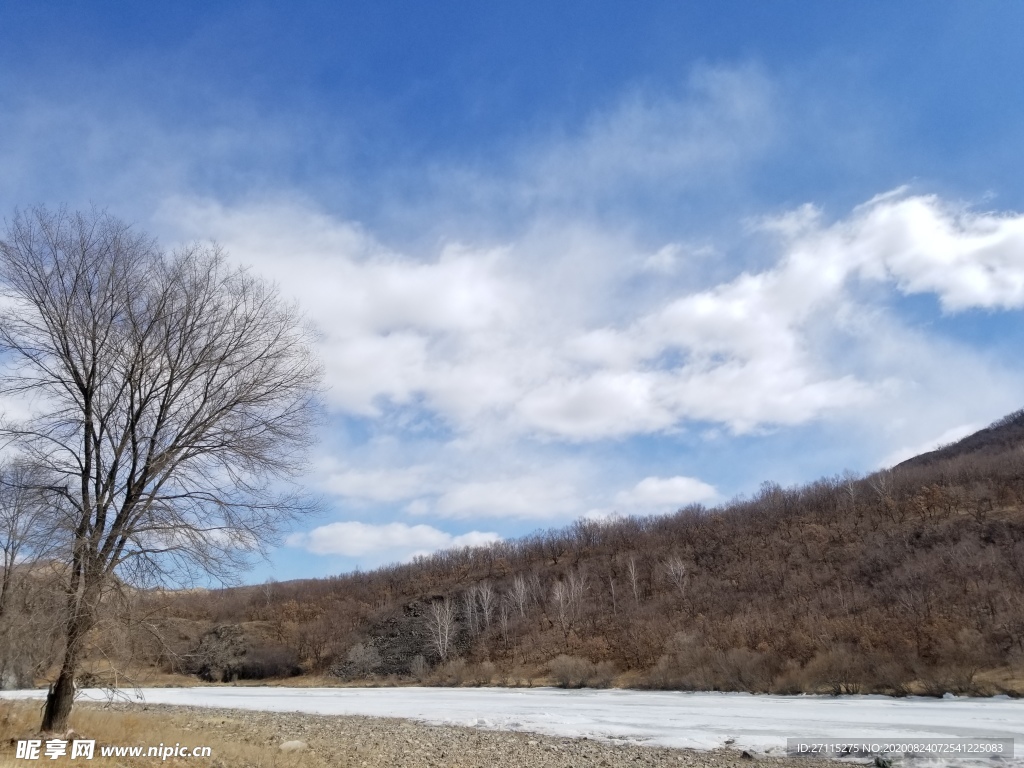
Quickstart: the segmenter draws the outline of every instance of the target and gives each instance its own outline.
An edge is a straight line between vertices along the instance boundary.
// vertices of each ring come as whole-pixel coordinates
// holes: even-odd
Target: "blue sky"
[[[329,385],[328,408],[307,483],[327,501],[322,517],[303,521],[248,579],[318,576],[405,558],[451,544],[478,543],[592,516],[667,512],[692,501],[712,503],[755,490],[764,479],[793,484],[847,469],[866,472],[960,436],[1024,405],[1021,312],[1024,307],[1024,132],[1022,5],[906,2],[471,3],[42,3],[0,2],[0,212],[37,203],[101,206],[174,244],[213,238],[299,301],[318,328]]]

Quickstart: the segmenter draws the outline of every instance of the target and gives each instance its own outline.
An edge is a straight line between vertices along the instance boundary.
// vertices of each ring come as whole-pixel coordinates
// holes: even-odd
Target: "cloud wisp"
[[[470,546],[481,546],[497,541],[501,538],[495,533],[474,531],[459,535],[453,535],[425,524],[411,525],[398,522],[375,524],[349,521],[332,523],[317,527],[306,533],[296,533],[289,536],[286,542],[287,546],[303,548],[316,555],[333,555],[369,559],[378,563],[393,562],[406,562],[418,556],[428,555],[440,549]]]
[[[675,509],[684,507],[690,504],[710,502],[718,498],[718,493],[714,487],[695,478],[682,476],[675,476],[666,478],[650,476],[643,479],[631,489],[617,494],[615,501],[630,510],[637,508],[646,509]]]

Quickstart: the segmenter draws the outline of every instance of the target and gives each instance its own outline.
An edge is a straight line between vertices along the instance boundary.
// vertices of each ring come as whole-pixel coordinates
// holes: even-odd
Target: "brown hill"
[[[428,679],[438,682],[517,682],[548,674],[565,685],[606,683],[616,674],[630,684],[682,688],[765,691],[991,692],[1020,690],[1024,654],[1024,412],[1018,412],[957,443],[863,478],[846,474],[787,489],[767,482],[755,496],[710,509],[694,505],[670,515],[576,524],[481,548],[454,550],[365,573],[150,599],[149,613],[162,616],[165,640],[150,646],[150,662],[173,671],[224,679],[305,673],[332,674],[343,679]]]

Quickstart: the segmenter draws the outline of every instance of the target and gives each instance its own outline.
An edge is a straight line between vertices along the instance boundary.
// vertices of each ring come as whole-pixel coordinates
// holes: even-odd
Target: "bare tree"
[[[583,611],[585,594],[588,588],[587,577],[585,573],[581,570],[569,571],[567,581],[570,592],[570,599],[575,618],[579,618]]]
[[[529,588],[526,580],[521,574],[517,574],[513,580],[510,596],[521,618],[524,618],[526,614],[526,608],[529,598]]]
[[[538,605],[542,604],[545,598],[546,590],[540,574],[536,569],[530,575],[526,582],[530,598]]]
[[[262,549],[290,518],[310,508],[286,482],[302,468],[315,417],[321,372],[310,351],[309,334],[295,308],[283,302],[273,288],[244,270],[231,267],[217,247],[194,245],[167,255],[147,236],[105,213],[74,214],[40,208],[15,215],[0,243],[0,290],[5,308],[0,316],[0,394],[30,396],[42,407],[35,416],[0,423],[0,437],[47,474],[66,511],[63,524],[69,538],[62,657],[44,709],[43,730],[65,729],[73,700],[74,678],[106,589],[116,581],[135,584],[186,583],[204,574],[225,580],[246,564],[246,554]]]
[[[847,499],[848,503],[852,506],[856,505],[858,494],[858,487],[859,475],[848,469],[843,471],[840,479],[842,491]]]
[[[60,571],[48,566],[48,559],[58,554],[64,542],[57,535],[55,509],[39,489],[44,483],[38,472],[23,462],[7,460],[0,463],[0,689],[29,686],[35,673],[52,662],[52,640],[61,616],[60,607],[53,604],[53,587],[61,576]]]
[[[870,476],[868,480],[870,486],[879,498],[885,500],[890,498],[893,486],[893,471],[890,469],[883,469]]]
[[[10,604],[10,599],[19,575],[28,571],[48,552],[53,551],[59,546],[55,517],[40,488],[44,485],[42,478],[27,463],[7,460],[0,464],[0,559],[0,619],[4,618]]]
[[[480,628],[480,620],[478,600],[478,587],[474,585],[468,588],[463,595],[463,610],[469,632],[473,636],[479,634]]]
[[[570,633],[582,614],[584,597],[587,587],[585,574],[577,571],[570,571],[565,579],[555,582],[552,591],[552,601],[558,623],[567,644]]]
[[[454,644],[457,631],[457,605],[447,596],[431,603],[427,616],[427,627],[430,643],[442,661],[446,660]]]
[[[568,643],[568,639],[573,623],[573,615],[571,601],[571,590],[566,582],[561,580],[555,582],[552,589],[552,602],[555,614],[559,627],[562,632],[565,642]]]
[[[489,629],[495,606],[497,596],[492,585],[488,581],[484,581],[476,586],[476,594],[479,605],[480,615],[484,629]]]
[[[665,559],[664,566],[668,580],[675,586],[681,597],[685,597],[685,593],[689,578],[689,571],[684,561],[677,555]]]
[[[513,610],[512,602],[509,596],[505,595],[499,599],[498,608],[499,625],[504,647],[507,649],[509,636],[511,614]]]
[[[638,568],[636,562],[635,557],[631,555],[627,563],[627,572],[635,604],[639,605],[640,597],[639,574]]]

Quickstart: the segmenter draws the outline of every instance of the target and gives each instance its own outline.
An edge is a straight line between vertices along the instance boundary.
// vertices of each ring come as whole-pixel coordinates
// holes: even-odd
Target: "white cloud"
[[[745,276],[717,288],[677,298],[662,306],[626,305],[625,324],[614,325],[600,305],[622,276],[613,268],[615,253],[590,251],[595,266],[574,286],[572,265],[584,255],[571,249],[547,267],[520,269],[518,256],[530,243],[504,249],[445,248],[433,261],[395,256],[349,225],[289,206],[236,211],[194,203],[177,209],[190,230],[213,233],[237,257],[277,280],[289,294],[297,295],[320,329],[332,403],[350,413],[379,416],[386,404],[421,404],[462,432],[497,422],[508,430],[579,440],[663,431],[689,419],[720,421],[741,430],[763,423],[797,423],[865,399],[867,389],[849,375],[832,377],[817,368],[801,341],[799,324],[807,319],[820,292],[805,296],[774,274]],[[687,359],[674,366],[658,362],[665,354]],[[599,237],[576,243],[588,250]]]
[[[669,275],[677,270],[681,257],[681,247],[676,243],[671,243],[662,247],[652,254],[644,259],[642,264],[642,268],[647,271]]]
[[[347,463],[328,458],[318,463],[315,482],[325,491],[350,506],[363,507],[379,504],[396,504],[411,516],[453,519],[487,518],[514,519],[571,519],[583,511],[594,482],[574,461],[559,457],[547,462],[530,459],[528,449],[511,441],[492,445],[478,441],[465,444],[457,440],[434,446],[429,459],[419,463],[409,458],[417,451],[397,441],[387,441],[371,450],[362,451]]]
[[[22,422],[46,409],[46,401],[39,397],[34,397],[21,393],[5,393],[0,395],[0,420],[8,420],[13,423]],[[11,375],[13,369],[0,367],[0,375]]]
[[[501,540],[497,533],[474,531],[459,535],[454,535],[428,525],[409,525],[398,522],[377,525],[354,521],[331,523],[314,529],[306,533],[297,533],[289,536],[286,543],[292,547],[299,547],[318,555],[339,555],[357,558],[369,558],[376,561],[407,561],[419,555],[425,555],[446,548],[469,546],[481,546]]]
[[[618,493],[615,499],[616,503],[628,508],[641,507],[681,508],[689,504],[712,501],[719,496],[714,487],[693,477],[677,476],[665,478],[652,476],[643,479],[630,490]]]
[[[660,384],[665,377],[657,372],[638,370],[628,371],[601,370],[571,378],[560,377],[541,384],[527,394],[517,406],[518,416],[532,428],[576,440],[589,440],[640,432],[656,432],[670,427],[676,420],[669,403],[662,401]]]
[[[441,495],[437,502],[435,510],[437,514],[452,518],[507,517],[530,519],[558,518],[577,513],[580,502],[581,493],[570,484],[552,476],[550,472],[538,472],[538,474],[505,479],[472,481],[455,485]]]
[[[794,425],[877,405],[906,372],[896,368],[868,376],[862,366],[845,364],[834,351],[837,337],[860,346],[856,354],[870,356],[868,333],[850,331],[874,310],[852,288],[857,281],[884,282],[903,293],[933,292],[947,309],[1024,307],[1024,216],[967,213],[950,208],[935,197],[894,195],[871,200],[846,219],[827,226],[810,206],[761,225],[783,235],[784,251],[774,265],[696,291],[680,285],[667,296],[653,299],[648,292],[622,293],[622,284],[650,272],[635,246],[574,227],[572,235],[531,235],[500,248],[445,245],[432,257],[394,254],[357,227],[292,204],[235,209],[194,201],[170,209],[187,230],[215,235],[239,260],[256,265],[299,299],[320,328],[332,403],[342,411],[376,418],[391,405],[414,405],[436,415],[462,435],[485,429],[574,441],[587,441],[677,430],[689,421],[715,422],[740,433],[777,425]]]
[[[903,200],[889,208],[876,207],[865,223],[865,229],[872,229],[878,243],[868,243],[866,249],[873,246],[886,253],[885,266],[905,293],[935,293],[948,311],[957,311],[971,308],[1018,309],[1024,306],[1024,215],[978,214],[952,209],[933,196]]]
[[[856,273],[863,278],[894,283],[898,290],[906,294],[934,293],[946,311],[955,312],[973,308],[1018,309],[1024,306],[1024,215],[1013,213],[981,213],[943,201],[935,195],[909,196],[899,191],[879,196],[859,208],[850,219],[822,229],[812,216],[805,221],[803,231],[794,231],[794,250],[806,261],[817,255],[817,261],[838,276]]]
[[[410,499],[425,493],[430,487],[429,468],[422,466],[412,466],[396,468],[373,468],[361,469],[336,466],[334,462],[328,461],[321,468],[322,484],[325,490],[334,495],[349,499],[376,502],[394,502]]]

